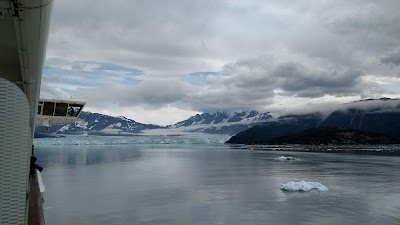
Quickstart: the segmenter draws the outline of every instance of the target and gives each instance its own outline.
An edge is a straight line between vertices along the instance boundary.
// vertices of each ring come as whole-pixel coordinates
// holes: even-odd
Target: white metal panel
[[[26,224],[27,212],[27,204],[28,182],[32,139],[30,123],[30,109],[28,101],[21,89],[14,84],[7,80],[0,78],[0,175],[0,224],[19,225]]]
[[[50,16],[52,8],[52,0],[17,0],[18,4],[18,17],[14,17],[14,21],[15,31],[17,36],[19,59],[23,85],[23,89],[28,98],[29,103],[31,106],[31,126],[34,127],[36,111],[40,90],[42,72],[45,56],[50,20]]]
[[[72,104],[76,104],[85,105],[86,103],[86,101],[81,99],[75,99],[61,98],[45,97],[41,97],[40,96],[39,101],[46,102],[64,103]]]
[[[36,118],[36,125],[39,126],[44,126],[49,127],[50,125],[65,124],[71,124],[80,121],[82,122],[83,120],[76,117],[58,116],[53,116],[37,115]]]

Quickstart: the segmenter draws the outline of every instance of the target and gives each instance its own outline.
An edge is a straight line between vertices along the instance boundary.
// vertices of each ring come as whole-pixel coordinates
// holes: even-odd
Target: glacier
[[[328,191],[329,189],[325,186],[318,182],[307,182],[303,180],[299,182],[289,182],[285,184],[281,184],[281,185],[280,189],[284,191],[295,192],[307,192],[313,190],[324,191]]]

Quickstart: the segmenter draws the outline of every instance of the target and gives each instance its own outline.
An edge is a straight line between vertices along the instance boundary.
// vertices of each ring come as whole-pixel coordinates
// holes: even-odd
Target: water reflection
[[[113,145],[108,146],[75,146],[44,148],[37,148],[38,159],[45,167],[44,178],[46,185],[46,218],[48,224],[225,224],[391,224],[399,220],[396,213],[399,209],[400,178],[399,157],[299,152],[276,152],[242,149],[231,149],[222,145],[204,145],[200,146],[186,145]],[[282,192],[279,188],[281,183],[301,180],[320,182],[329,188],[329,192],[292,193]],[[281,155],[292,156],[300,160],[286,162],[273,160]]]
[[[95,165],[107,163],[129,162],[135,160],[140,160],[141,154],[140,148],[135,148],[135,146],[131,146],[128,148],[123,148],[112,146],[74,146],[65,146],[45,148],[41,148],[37,149],[36,154],[39,159],[39,163],[45,167],[62,166],[74,167]]]

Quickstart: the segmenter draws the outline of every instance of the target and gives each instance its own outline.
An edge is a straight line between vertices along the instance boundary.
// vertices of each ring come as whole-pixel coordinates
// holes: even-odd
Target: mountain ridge
[[[167,130],[180,129],[186,132],[199,132],[215,134],[228,134],[232,135],[273,118],[272,116],[267,113],[262,113],[255,111],[246,111],[230,113],[225,112],[221,112],[197,114],[187,119],[171,125],[165,126],[161,126],[150,124],[144,124],[122,116],[115,117],[98,113],[95,113],[83,111],[78,118],[82,119],[72,124],[64,125],[54,125],[50,127],[48,132],[46,132],[44,127],[37,127],[35,130],[35,137],[47,137],[53,135],[126,135],[143,134],[143,132],[150,130]]]
[[[336,126],[362,130],[379,132],[392,137],[397,137],[400,133],[400,99],[380,98],[382,99],[369,99],[343,104],[336,110],[332,111],[328,114],[319,112],[304,114],[290,114],[281,116],[277,118],[273,117],[269,112],[246,111],[236,112],[220,112],[196,114],[187,119],[168,126],[161,126],[150,124],[144,124],[122,116],[115,117],[98,113],[82,112],[80,116],[82,120],[68,125],[54,125],[49,128],[49,132],[45,132],[44,127],[37,127],[35,131],[35,137],[54,135],[131,135],[144,134],[157,135],[157,131],[176,131],[176,134],[190,132],[197,132],[213,134],[234,135],[227,143],[251,143],[263,141],[285,135],[290,135],[303,130],[323,126]]]
[[[276,121],[268,122],[253,127],[247,130],[234,135],[227,143],[247,144],[266,142],[278,137],[291,135],[308,129],[326,126],[333,126],[353,129],[363,131],[380,133],[395,138],[400,138],[400,99],[382,99],[366,100],[345,104],[340,108],[331,112],[327,115],[317,112],[299,115],[287,115],[279,117]]]
[[[332,126],[325,126],[323,127],[311,128],[300,132],[293,135],[285,136],[278,137],[268,141],[257,143],[256,144],[276,145],[289,144],[317,145],[327,145],[331,144],[336,145],[352,145],[361,144],[365,145],[378,144],[399,144],[400,140],[392,137],[389,137],[385,135],[373,132],[361,131],[349,128],[336,127]]]
[[[78,118],[82,120],[76,122],[72,124],[62,125],[55,125],[48,127],[49,131],[45,132],[45,127],[41,126],[35,128],[35,137],[48,136],[48,134],[61,135],[124,135],[128,135],[132,133],[139,133],[145,130],[152,129],[161,129],[165,127],[149,124],[143,124],[127,118],[122,116],[116,117],[111,116],[98,113],[94,113],[90,112],[82,111]]]

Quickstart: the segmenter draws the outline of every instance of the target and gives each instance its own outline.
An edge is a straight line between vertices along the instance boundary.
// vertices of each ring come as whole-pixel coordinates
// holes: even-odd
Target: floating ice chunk
[[[277,158],[274,158],[279,161],[286,161],[295,160],[295,158],[290,156],[281,156]]]
[[[318,182],[307,182],[303,180],[299,182],[290,182],[281,185],[280,189],[284,191],[298,191],[307,192],[311,190],[328,191],[329,189],[325,186]]]

